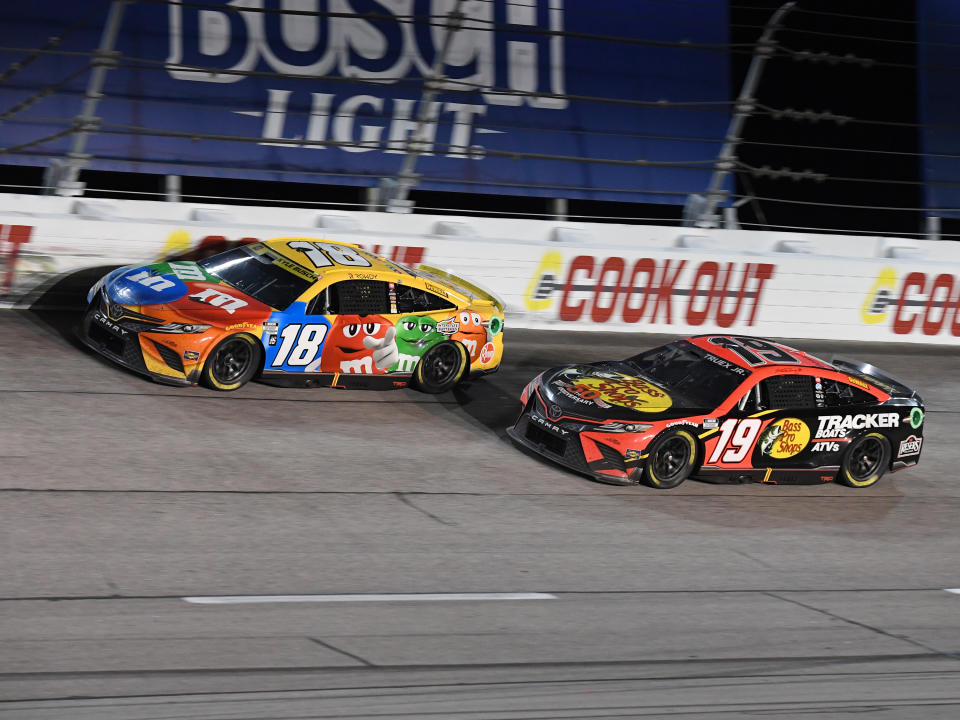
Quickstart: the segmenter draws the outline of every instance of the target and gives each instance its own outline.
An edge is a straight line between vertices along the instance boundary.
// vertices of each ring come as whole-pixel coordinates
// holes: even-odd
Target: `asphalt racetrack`
[[[508,331],[504,370],[448,395],[275,388],[255,383],[230,394],[160,386],[101,360],[69,338],[74,315],[50,309],[0,312],[0,539],[0,719],[151,719],[468,718],[472,720],[664,717],[778,717],[957,718],[960,714],[960,596],[946,591],[960,586],[960,390],[955,349],[797,342],[822,356],[837,351],[871,361],[919,387],[929,408],[921,466],[886,477],[872,488],[686,484],[673,491],[603,486],[518,452],[506,438],[523,384],[543,367],[570,360],[622,357],[660,342],[660,337]]]

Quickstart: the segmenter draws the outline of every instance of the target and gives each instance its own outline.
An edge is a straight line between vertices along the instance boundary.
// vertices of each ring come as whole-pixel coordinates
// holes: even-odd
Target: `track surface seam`
[[[872,625],[855,620],[806,603],[779,595],[775,592],[766,592],[767,596],[811,611],[869,631],[879,635],[910,644],[932,653],[936,653],[953,660],[960,660],[960,655],[935,648],[903,635],[894,634]]]
[[[898,593],[946,592],[942,587],[910,587],[840,588],[820,587],[809,588],[683,589],[605,589],[583,590],[525,589],[524,592],[546,593],[564,597],[607,595],[662,595],[747,594],[770,595],[774,593],[802,594],[807,593]],[[191,595],[185,592],[176,594],[132,595],[73,595],[51,596],[0,596],[0,602],[62,602],[85,601],[131,601],[180,600]],[[380,595],[380,592],[353,592],[344,594],[359,595]],[[782,600],[806,607],[801,603],[777,596],[777,600]],[[468,592],[499,592],[495,590],[471,590]],[[429,592],[421,589],[408,594],[420,594]],[[806,608],[829,615],[830,614],[813,607]],[[251,592],[250,597],[259,596]],[[838,615],[837,619],[845,620]]]
[[[638,486],[633,492],[553,493],[493,492],[390,490],[214,490],[184,489],[167,490],[147,489],[27,488],[0,488],[0,493],[49,494],[59,493],[66,494],[217,495],[295,495],[338,495],[362,497],[405,496],[437,497],[518,498],[574,498],[578,499],[639,498],[661,502],[681,502],[687,500],[699,500],[720,499],[731,502],[748,500],[752,503],[796,501],[836,502],[861,504],[869,501],[930,502],[942,503],[960,501],[960,497],[879,495],[859,495],[852,497],[801,495],[735,495],[728,493],[709,493],[687,494],[675,492],[669,495]],[[862,489],[850,492],[863,493]]]

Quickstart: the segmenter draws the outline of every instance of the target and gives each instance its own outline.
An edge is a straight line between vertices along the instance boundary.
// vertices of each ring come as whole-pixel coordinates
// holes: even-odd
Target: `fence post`
[[[182,188],[181,175],[165,175],[164,188],[165,200],[169,202],[182,202]]]
[[[61,172],[56,182],[56,194],[62,196],[75,196],[84,194],[85,183],[78,181],[80,171],[89,165],[91,156],[85,153],[88,136],[99,129],[100,119],[95,115],[98,104],[102,96],[106,73],[117,65],[115,46],[121,23],[125,6],[131,0],[113,0],[107,18],[99,47],[93,57],[92,66],[84,101],[80,114],[74,118],[73,124],[75,129],[71,150],[67,155]]]
[[[705,194],[705,200],[699,212],[695,225],[701,227],[717,227],[719,219],[716,214],[716,206],[728,194],[722,188],[727,175],[735,168],[737,159],[736,149],[741,139],[740,134],[747,118],[751,116],[755,108],[755,99],[754,94],[761,78],[764,66],[774,51],[773,37],[783,18],[797,4],[792,1],[784,4],[772,15],[756,45],[748,72],[734,107],[734,113],[729,124],[724,143],[714,165],[715,169],[711,178],[711,183]]]
[[[383,179],[380,188],[380,201],[388,212],[408,213],[412,212],[413,202],[408,199],[409,191],[417,182],[420,177],[414,171],[419,155],[425,151],[426,145],[423,133],[428,123],[437,120],[430,116],[430,106],[441,89],[444,78],[444,68],[454,35],[460,27],[465,16],[460,10],[464,0],[456,0],[456,4],[447,17],[447,31],[441,48],[436,57],[428,77],[424,80],[424,89],[419,102],[419,109],[414,130],[407,139],[406,152],[401,169],[394,179]]]

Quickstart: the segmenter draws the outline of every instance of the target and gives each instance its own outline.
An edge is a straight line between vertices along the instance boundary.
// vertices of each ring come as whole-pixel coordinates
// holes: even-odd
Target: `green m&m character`
[[[400,355],[400,361],[390,368],[390,372],[412,372],[421,355],[430,347],[445,337],[436,330],[436,320],[430,317],[407,315],[400,318],[395,325],[396,329],[395,342]]]

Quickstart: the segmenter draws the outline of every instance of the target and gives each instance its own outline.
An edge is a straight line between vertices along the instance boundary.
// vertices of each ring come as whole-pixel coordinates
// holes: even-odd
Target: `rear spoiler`
[[[922,402],[918,393],[896,378],[870,364],[848,358],[834,357],[830,363],[839,370],[869,382],[884,390],[893,396],[915,398]]]
[[[420,265],[413,271],[418,275],[450,285],[453,289],[474,300],[493,305],[503,314],[505,305],[502,300],[494,293],[473,282],[468,281],[449,271],[425,265]]]

